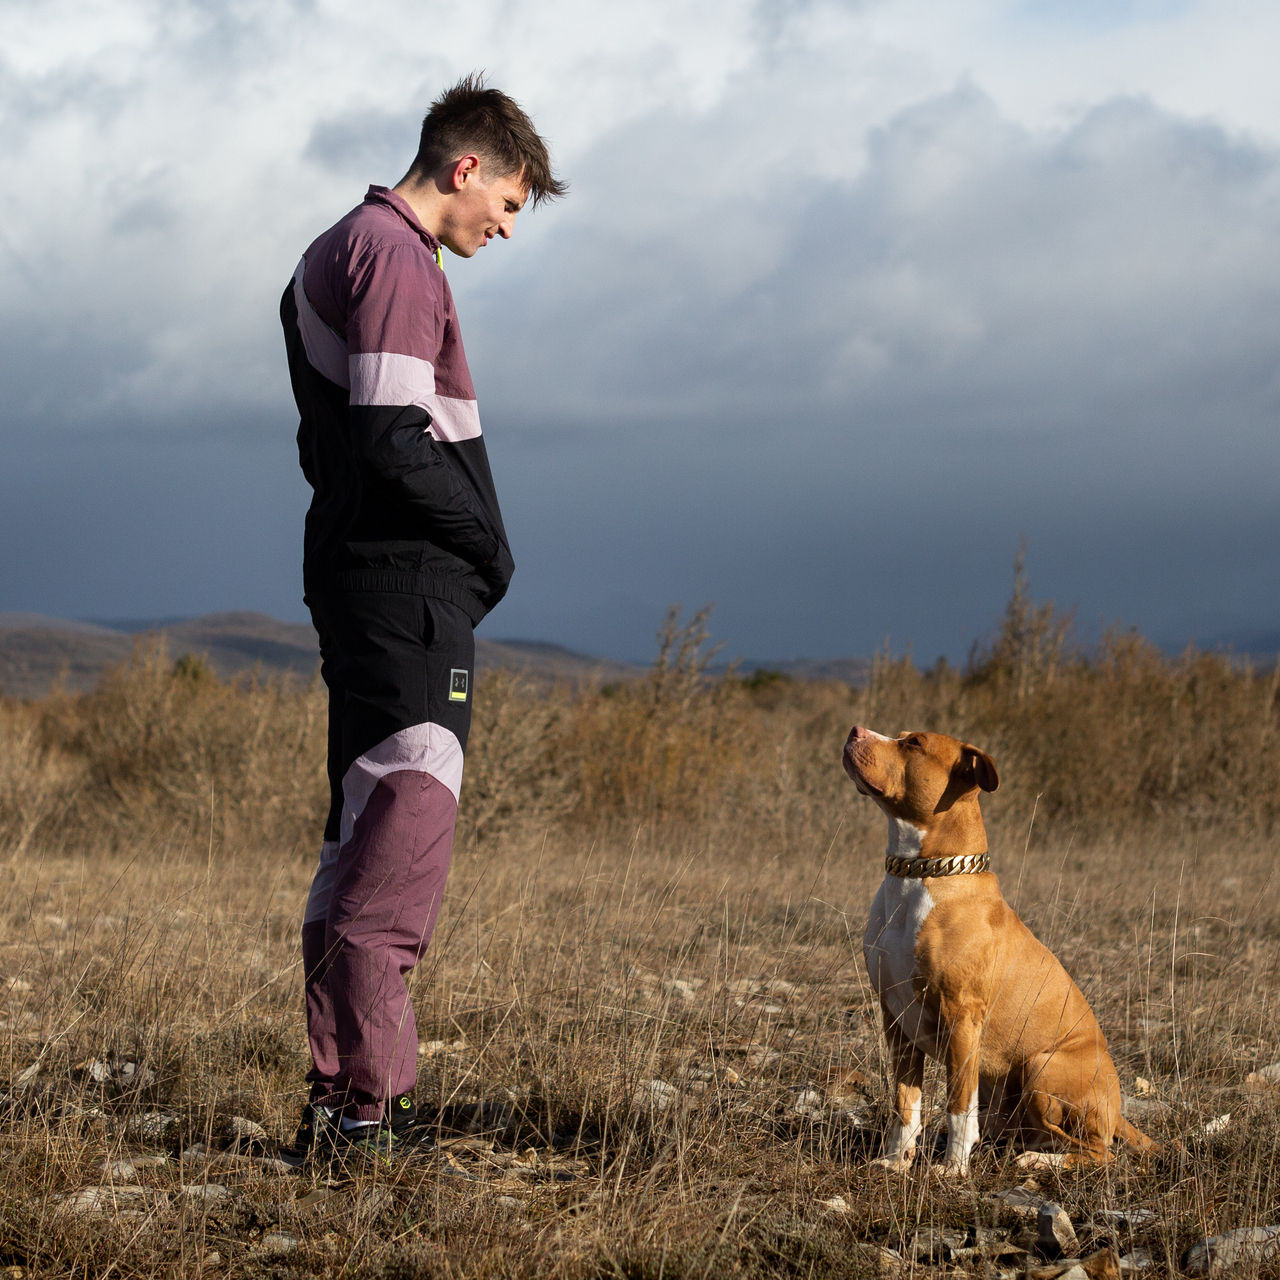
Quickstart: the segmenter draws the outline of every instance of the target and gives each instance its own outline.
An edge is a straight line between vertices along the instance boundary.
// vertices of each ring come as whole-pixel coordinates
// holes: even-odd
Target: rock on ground
[[[1218,1274],[1242,1263],[1270,1260],[1280,1254],[1280,1224],[1271,1226],[1242,1228],[1203,1239],[1189,1250],[1183,1263],[1187,1274],[1194,1277]]]

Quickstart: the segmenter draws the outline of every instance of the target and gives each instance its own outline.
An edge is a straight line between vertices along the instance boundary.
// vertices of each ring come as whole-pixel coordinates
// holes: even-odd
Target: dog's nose
[[[855,725],[850,736],[851,741],[861,741],[873,736],[872,732],[864,726],[859,725]]]

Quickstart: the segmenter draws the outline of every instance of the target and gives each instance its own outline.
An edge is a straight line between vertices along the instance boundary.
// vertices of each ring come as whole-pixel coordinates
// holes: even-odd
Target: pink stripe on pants
[[[381,1119],[387,1099],[412,1091],[416,1078],[417,1030],[404,978],[421,959],[431,938],[449,867],[457,807],[452,791],[425,772],[404,769],[381,777],[355,824],[351,838],[339,851],[327,919],[303,926],[303,951],[309,1035],[313,1064],[311,1101],[342,1106],[351,1119]]]

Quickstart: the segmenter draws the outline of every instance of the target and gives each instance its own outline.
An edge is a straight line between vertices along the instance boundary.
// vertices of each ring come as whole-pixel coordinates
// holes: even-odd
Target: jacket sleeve
[[[450,303],[443,275],[424,247],[397,245],[370,253],[354,264],[347,318],[350,448],[360,468],[389,501],[404,502],[421,517],[423,535],[445,550],[476,566],[491,562],[500,550],[500,538],[429,432],[432,420],[429,409],[435,402],[435,366],[438,361]]]
[[[424,531],[434,543],[474,566],[492,561],[501,548],[497,535],[491,530],[465,486],[438,449],[428,430],[430,416],[420,406],[352,405],[349,410],[350,440],[353,454],[369,479],[393,501],[398,500],[421,514]]]

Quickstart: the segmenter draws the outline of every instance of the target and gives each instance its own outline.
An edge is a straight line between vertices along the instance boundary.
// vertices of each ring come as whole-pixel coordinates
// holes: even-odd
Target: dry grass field
[[[1280,777],[1277,684],[1201,654],[1168,661],[1130,635],[1112,635],[1089,660],[1063,652],[1060,621],[1018,589],[994,644],[964,672],[880,659],[867,688],[701,678],[704,621],[668,626],[650,679],[609,689],[534,691],[499,673],[480,684],[453,872],[435,943],[413,986],[422,1038],[417,1102],[438,1127],[438,1152],[336,1184],[271,1171],[268,1139],[292,1135],[306,1062],[297,933],[323,811],[324,693],[214,681],[198,662],[144,650],[91,694],[0,705],[0,1199],[0,1276],[604,1276],[654,1280],[895,1274],[1052,1277],[1052,1261],[1032,1248],[1036,1222],[996,1195],[1027,1183],[1009,1150],[983,1147],[963,1184],[869,1168],[886,1122],[886,1061],[859,949],[869,903],[882,873],[883,821],[843,777],[838,753],[851,723],[954,731],[994,753],[1005,785],[986,804],[991,847],[1005,895],[1054,949],[1094,1004],[1142,1128],[1183,1148],[1146,1164],[1123,1155],[1105,1170],[1037,1172],[1026,1194],[1062,1204],[1076,1226],[1079,1253],[1147,1251],[1151,1278],[1180,1274],[1186,1249],[1211,1232],[1280,1222],[1280,1093],[1247,1076],[1280,1058],[1276,995],[1280,921],[1274,850]],[[932,1066],[926,1108],[936,1132],[942,1098]],[[1106,1254],[1090,1272],[1116,1274]],[[1265,1259],[1243,1272],[1278,1274]]]

